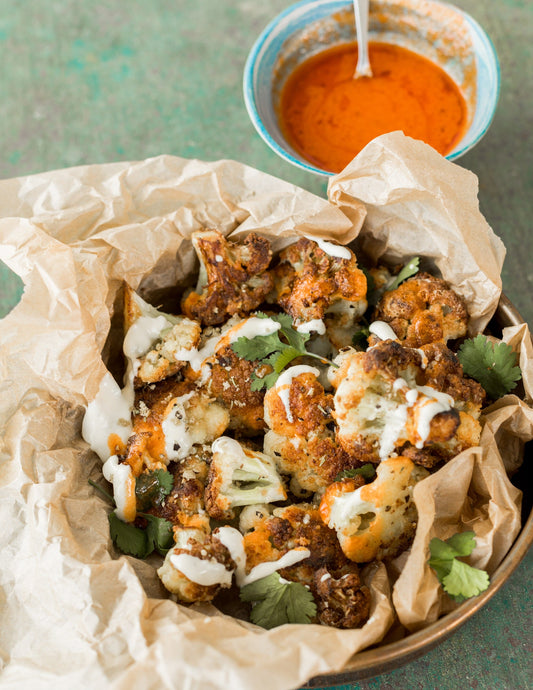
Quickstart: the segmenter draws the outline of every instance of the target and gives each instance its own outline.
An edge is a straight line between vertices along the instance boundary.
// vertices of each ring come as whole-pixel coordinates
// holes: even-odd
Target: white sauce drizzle
[[[331,504],[328,525],[330,528],[343,529],[352,521],[355,515],[367,513],[376,511],[376,504],[361,499],[361,490],[365,487],[361,487],[351,492],[346,492],[336,495],[334,500]]]
[[[287,552],[279,559],[275,561],[265,562],[259,564],[252,569],[249,574],[243,578],[241,587],[268,576],[280,569],[291,566],[307,558],[311,555],[309,550],[304,548],[295,548]]]
[[[133,402],[132,390],[121,390],[111,374],[107,371],[100,383],[100,387],[94,399],[88,404],[82,425],[82,436],[89,444],[92,450],[98,454],[102,461],[106,461],[110,453],[108,442],[110,434],[116,434],[125,443],[132,432],[131,417],[131,409]]]
[[[294,420],[290,407],[290,390],[293,378],[305,373],[313,373],[317,378],[320,376],[320,372],[317,368],[304,365],[300,365],[291,367],[283,372],[281,374],[277,380],[275,386],[278,394],[284,405],[287,419],[291,424]]]
[[[229,586],[231,585],[233,571],[229,570],[221,563],[213,559],[206,560],[187,554],[179,553],[181,554],[171,554],[170,559],[171,565],[178,570],[191,581],[203,586],[209,586],[219,584]]]
[[[244,547],[243,536],[237,529],[229,526],[224,526],[216,529],[213,533],[213,536],[228,549],[231,557],[236,564],[236,568],[235,573],[237,585],[240,586],[246,574],[246,556]]]
[[[449,395],[438,391],[428,386],[418,386],[416,389],[426,397],[417,407],[417,433],[420,439],[416,444],[416,448],[422,448],[429,435],[431,422],[434,417],[442,412],[445,412],[453,408],[454,402],[453,398]]]
[[[165,452],[168,460],[182,459],[188,456],[193,446],[196,441],[190,431],[185,406],[187,402],[194,395],[194,391],[175,399],[174,404],[162,422],[161,426],[165,439]]]
[[[105,479],[113,484],[113,494],[116,505],[116,514],[121,520],[126,521],[126,514],[131,497],[128,486],[131,482],[132,474],[131,467],[127,464],[119,463],[119,458],[115,455],[111,455],[103,465],[102,470]]]
[[[297,326],[296,330],[301,333],[309,333],[313,331],[323,336],[326,332],[326,328],[323,319],[313,319],[309,321],[301,324]]]
[[[323,239],[312,236],[305,235],[306,239],[308,239],[316,243],[322,251],[332,257],[350,260],[352,257],[352,253],[347,247],[340,245],[334,243]]]
[[[396,334],[389,324],[383,321],[373,321],[369,326],[370,333],[376,336],[381,340],[396,340],[398,339]]]

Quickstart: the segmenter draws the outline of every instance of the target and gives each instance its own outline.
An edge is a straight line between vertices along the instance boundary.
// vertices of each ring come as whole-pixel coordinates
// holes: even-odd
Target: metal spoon
[[[358,59],[354,78],[365,77],[372,77],[372,73],[368,51],[368,27],[369,5],[369,0],[353,0],[358,48]]]

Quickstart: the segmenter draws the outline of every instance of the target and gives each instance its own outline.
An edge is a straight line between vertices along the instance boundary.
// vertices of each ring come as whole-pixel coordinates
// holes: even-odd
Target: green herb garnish
[[[345,478],[353,478],[359,475],[363,477],[366,480],[372,480],[376,474],[376,470],[374,465],[370,463],[367,463],[357,468],[347,469],[342,471],[338,473],[334,481],[336,482],[340,481]]]
[[[496,344],[480,333],[474,339],[466,340],[459,349],[457,355],[465,373],[479,382],[491,398],[495,400],[512,390],[521,376],[520,367],[516,365],[517,357],[511,346],[503,342]]]
[[[428,563],[435,572],[444,589],[455,601],[460,602],[477,595],[489,587],[489,575],[483,570],[477,569],[457,559],[470,555],[476,545],[474,532],[468,531],[454,535],[446,541],[436,538],[432,539],[429,546],[431,556]]]
[[[234,352],[240,357],[249,361],[258,361],[262,364],[267,364],[274,368],[272,372],[261,378],[254,372],[252,376],[251,390],[256,391],[271,388],[276,382],[281,372],[293,359],[303,356],[315,358],[332,366],[336,366],[333,362],[323,357],[307,351],[304,344],[309,340],[311,334],[301,333],[294,329],[292,319],[289,315],[282,313],[269,316],[263,313],[258,313],[254,315],[259,318],[269,318],[281,325],[280,330],[268,335],[258,335],[252,338],[240,337],[231,346]],[[284,337],[285,342],[280,339],[280,334]]]
[[[276,571],[268,576],[244,586],[240,591],[241,601],[252,602],[253,606],[250,618],[252,622],[264,628],[269,629],[288,623],[309,623],[316,614],[316,605],[312,594],[303,584],[284,581]]]
[[[414,276],[419,270],[420,257],[413,257],[405,264],[391,284],[387,285],[386,291],[391,291],[395,289],[403,282],[409,278]]]

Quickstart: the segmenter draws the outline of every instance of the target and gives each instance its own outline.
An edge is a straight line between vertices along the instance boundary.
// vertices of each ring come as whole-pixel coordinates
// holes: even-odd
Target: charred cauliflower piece
[[[338,425],[337,439],[347,452],[355,454],[361,461],[377,463],[395,453],[410,455],[419,464],[430,467],[448,459],[462,450],[478,443],[481,429],[479,423],[470,415],[456,408],[454,397],[428,385],[422,365],[424,354],[415,349],[405,348],[395,341],[384,341],[365,352],[346,351],[337,358],[339,369],[330,369],[330,378],[336,389],[334,400],[334,416]]]
[[[261,503],[270,503],[286,499],[286,492],[273,460],[265,454],[250,450],[231,438],[223,436],[217,439],[212,445],[212,459],[205,494],[206,507],[210,516],[216,519],[232,520],[235,516],[234,508]]]
[[[364,623],[368,617],[370,602],[370,594],[368,588],[360,583],[358,567],[346,558],[341,549],[335,532],[324,524],[317,509],[307,504],[301,504],[280,508],[275,508],[272,515],[259,520],[255,525],[255,529],[245,534],[243,541],[246,555],[246,569],[250,570],[261,563],[276,561],[293,549],[307,549],[310,555],[294,565],[279,569],[280,576],[287,580],[301,583],[309,587],[316,601],[319,621],[338,627],[356,627]],[[338,578],[342,572],[342,582],[326,584],[328,577]],[[340,605],[343,609],[342,614],[338,609]]]
[[[230,423],[229,428],[235,430],[244,435],[255,435],[264,430],[265,426],[263,408],[264,391],[251,391],[252,372],[260,373],[263,369],[265,373],[271,372],[271,367],[265,366],[261,367],[260,362],[252,362],[239,357],[233,352],[230,344],[216,352],[212,359],[209,392],[230,411]]]
[[[264,451],[276,460],[279,469],[282,473],[291,475],[302,489],[313,492],[330,484],[341,470],[359,465],[335,442],[334,423],[332,415],[333,405],[333,396],[325,391],[318,378],[320,372],[316,368],[302,365],[291,367],[280,376],[275,386],[267,391],[264,402],[265,419],[270,429],[264,437]]]
[[[464,302],[449,286],[444,280],[434,277],[427,273],[420,273],[400,284],[398,288],[384,293],[375,310],[374,319],[389,323],[399,339],[405,346],[417,347],[434,342],[445,342],[462,337],[467,333],[468,314]],[[370,339],[370,345],[374,344],[375,340]]]
[[[213,230],[193,234],[192,241],[200,263],[200,273],[196,289],[185,297],[182,302],[182,309],[185,315],[191,319],[198,319],[203,325],[214,325],[223,323],[228,317],[236,314],[244,316],[259,306],[273,287],[272,276],[267,271],[272,255],[269,241],[254,233],[250,233],[241,245],[227,241],[221,233]]]
[[[187,603],[211,601],[222,588],[229,588],[232,582],[232,578],[236,565],[226,547],[219,541],[211,535],[202,530],[178,527],[174,531],[176,544],[167,554],[163,564],[157,572],[165,588],[174,594],[180,602]]]
[[[346,247],[341,248],[351,258],[340,258],[326,253],[316,242],[306,238],[302,238],[282,251],[279,257],[279,263],[273,271],[275,286],[275,300],[293,319],[297,325],[321,319],[330,313],[332,321],[339,327],[350,327],[365,311],[367,306],[366,297],[367,282],[364,273],[358,268],[355,255]]]
[[[186,365],[187,353],[196,348],[200,340],[201,328],[199,323],[182,316],[175,316],[161,312],[150,305],[134,292],[128,284],[124,285],[124,305],[125,351],[129,356],[135,369],[134,382],[135,388],[147,383],[153,383],[175,374]]]
[[[376,479],[370,483],[362,486],[352,480],[348,479],[330,485],[322,498],[319,509],[323,520],[330,528],[335,529],[344,554],[350,559],[358,563],[362,563],[397,555],[408,547],[415,533],[417,516],[416,507],[412,499],[412,491],[417,482],[427,476],[428,472],[405,457],[392,457],[378,465]]]
[[[138,476],[144,469],[155,469],[167,466],[171,460],[183,460],[193,453],[196,447],[209,443],[224,432],[229,422],[229,413],[225,408],[215,402],[211,397],[188,382],[179,382],[171,378],[137,390],[133,418],[133,433],[128,442],[126,452],[126,462],[131,465],[134,475]]]
[[[199,452],[179,462],[171,462],[167,470],[173,475],[173,486],[171,492],[160,502],[151,500],[150,474],[141,475],[137,480],[137,509],[167,520],[176,526],[199,529],[209,533],[209,518],[205,510],[204,494],[209,468],[210,453],[202,448]]]

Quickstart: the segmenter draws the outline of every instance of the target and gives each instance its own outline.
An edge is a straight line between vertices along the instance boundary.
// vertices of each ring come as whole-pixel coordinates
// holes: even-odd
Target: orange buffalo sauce
[[[323,169],[333,172],[340,172],[366,144],[379,135],[400,129],[408,136],[425,141],[443,155],[449,152],[461,137],[465,128],[467,111],[466,103],[459,89],[444,70],[429,60],[397,45],[371,42],[369,48],[373,77],[353,79],[357,60],[357,47],[355,43],[331,48],[304,61],[289,77],[282,91],[278,116],[283,134],[294,149],[310,162]]]

